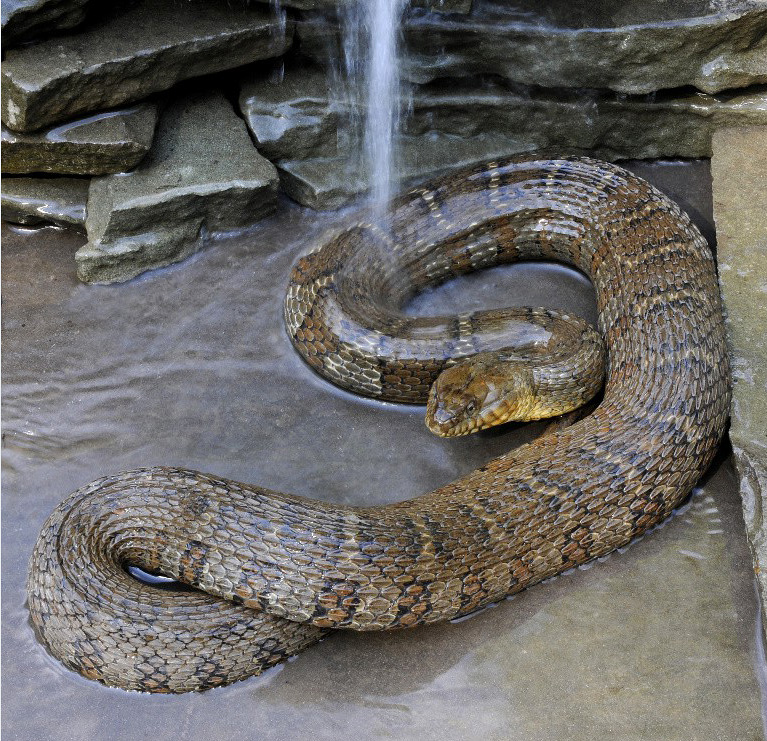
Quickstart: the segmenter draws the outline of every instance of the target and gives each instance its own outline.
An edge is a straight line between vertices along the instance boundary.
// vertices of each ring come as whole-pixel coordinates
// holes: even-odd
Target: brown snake
[[[644,181],[616,166],[582,158],[543,159],[529,156],[479,166],[412,191],[394,202],[390,227],[363,224],[347,230],[296,263],[285,308],[289,335],[308,361],[335,382],[374,396],[422,400],[448,353],[463,356],[500,344],[501,325],[526,317],[502,312],[416,322],[396,310],[414,291],[469,270],[520,259],[554,259],[575,265],[591,277],[596,290],[599,324],[609,354],[604,400],[588,418],[506,453],[460,479],[413,500],[376,508],[341,507],[179,469],[147,469],[106,477],[74,493],[55,510],[43,528],[32,557],[28,585],[29,607],[37,634],[54,656],[85,676],[130,689],[179,692],[223,684],[254,674],[302,649],[329,628],[382,629],[411,626],[459,616],[617,548],[662,520],[685,498],[715,454],[729,409],[729,370],[715,266],[706,241],[675,204]],[[560,381],[577,372],[547,344],[551,334],[570,332],[553,312],[521,310],[529,320],[520,345],[547,357]],[[145,584],[126,574],[127,563],[167,575],[201,590],[167,592]],[[527,408],[540,382],[528,368],[523,371]],[[438,426],[455,412],[436,401],[432,413]]]

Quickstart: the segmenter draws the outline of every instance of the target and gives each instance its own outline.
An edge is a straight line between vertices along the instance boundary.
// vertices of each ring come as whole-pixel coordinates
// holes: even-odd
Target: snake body
[[[374,630],[412,626],[459,616],[617,548],[662,520],[684,499],[711,460],[724,431],[729,405],[729,369],[714,260],[704,239],[676,205],[643,180],[614,165],[581,158],[544,159],[528,156],[479,166],[412,191],[394,202],[390,223],[356,225],[298,262],[292,276],[285,309],[289,335],[308,361],[335,382],[377,396],[423,394],[450,344],[460,357],[495,343],[496,324],[475,316],[417,326],[394,309],[416,290],[468,270],[519,259],[554,259],[574,265],[591,277],[596,290],[599,328],[609,351],[604,399],[590,416],[493,460],[460,479],[416,499],[376,508],[342,507],[179,469],[146,469],[109,476],[76,492],[56,509],[43,528],[32,557],[28,584],[29,606],[37,635],[54,655],[83,675],[130,689],[177,692],[230,682],[261,670],[308,645],[329,628]],[[127,575],[126,563],[172,577],[201,591],[164,593]],[[545,345],[551,317],[539,311],[523,344]],[[474,344],[475,328],[489,343]]]

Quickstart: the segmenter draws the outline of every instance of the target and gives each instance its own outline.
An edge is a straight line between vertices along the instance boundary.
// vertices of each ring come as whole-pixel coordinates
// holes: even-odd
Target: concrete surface
[[[357,505],[390,502],[431,490],[533,435],[541,426],[513,426],[453,441],[430,436],[422,421],[423,409],[363,400],[339,391],[314,375],[294,353],[282,327],[282,299],[290,263],[338,222],[339,214],[320,215],[283,202],[277,214],[242,236],[221,241],[184,263],[114,287],[78,284],[71,256],[83,238],[48,228],[35,233],[6,229],[3,259],[4,325],[3,657],[3,738],[19,741],[93,739],[303,740],[374,739],[461,741],[548,741],[565,738],[682,741],[759,741],[763,736],[759,677],[765,674],[757,640],[757,601],[732,462],[726,447],[688,504],[662,528],[590,568],[563,575],[461,622],[383,635],[336,634],[268,675],[200,695],[161,697],[114,691],[73,675],[49,657],[37,643],[27,621],[24,587],[28,557],[41,525],[57,502],[77,487],[110,471],[151,464],[182,465],[281,490]],[[586,279],[570,269],[535,263],[468,277],[417,301],[411,310],[421,312],[495,305],[540,303],[594,317],[593,295]],[[712,234],[710,182],[706,163],[639,165],[635,169],[681,200],[708,235]]]

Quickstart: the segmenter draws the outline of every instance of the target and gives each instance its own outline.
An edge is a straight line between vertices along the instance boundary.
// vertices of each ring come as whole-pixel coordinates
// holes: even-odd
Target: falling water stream
[[[384,215],[397,177],[398,157],[396,143],[404,97],[400,85],[401,20],[408,0],[359,0],[338,7],[343,35],[339,77],[335,82],[338,97],[348,112],[349,146],[348,155],[350,164],[351,176],[363,171],[370,185],[370,195],[373,209],[379,217]]]
[[[400,112],[398,45],[400,30],[400,19],[407,0],[369,0],[367,7],[367,28],[370,40],[367,82],[367,109],[364,143],[369,176],[372,180],[371,195],[374,208],[379,214],[383,213],[390,198],[396,163],[393,150]]]

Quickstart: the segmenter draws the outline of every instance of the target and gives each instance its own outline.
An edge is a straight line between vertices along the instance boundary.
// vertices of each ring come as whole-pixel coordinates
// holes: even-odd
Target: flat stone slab
[[[3,0],[0,10],[2,22],[2,44],[7,48],[17,42],[54,32],[69,29],[79,24],[85,19],[87,6],[91,0]]]
[[[146,154],[151,146],[158,115],[157,104],[142,104],[126,109],[100,113],[63,124],[42,132],[24,134],[12,131],[2,126],[2,172],[13,174],[41,172],[81,175],[97,175],[127,171],[136,166]]]
[[[733,389],[730,434],[739,476],[745,521],[754,560],[754,567],[762,598],[763,617],[762,626],[767,640],[767,336],[765,332],[765,308],[767,304],[767,127],[725,129],[714,134],[712,174],[720,283],[724,301],[732,357]]]
[[[33,226],[53,224],[85,232],[85,219],[89,180],[85,178],[39,177],[3,177],[0,198],[0,214],[3,220],[13,223]]]
[[[539,89],[487,80],[456,80],[414,88],[410,104],[411,112],[403,118],[402,153],[402,180],[424,177],[481,160],[536,149],[591,150],[594,155],[609,160],[667,157],[710,157],[712,132],[724,126],[758,124],[767,126],[767,85],[710,95],[701,93],[661,93],[645,96],[627,96],[607,91],[580,91]],[[286,192],[301,203],[316,208],[336,208],[367,189],[365,173],[348,154],[355,150],[349,103],[334,91],[323,69],[289,69],[280,85],[263,78],[244,83],[240,97],[240,109],[262,153],[277,163]]]
[[[414,7],[423,7],[438,13],[468,13],[471,9],[473,0],[409,0]],[[339,7],[346,5],[351,5],[357,0],[281,0],[281,5],[302,10],[315,10],[334,11]]]
[[[292,44],[292,21],[282,25],[268,6],[229,3],[224,0],[188,0],[181,4],[171,0],[140,0],[135,3],[119,3],[98,21],[79,33],[8,51],[2,67],[2,120],[8,128],[18,131],[30,131],[71,119],[82,113],[115,107],[144,98],[154,92],[168,89],[180,80],[228,69],[281,54]]]
[[[701,0],[670,3],[665,0],[640,0],[617,4],[611,0],[576,0],[542,3],[537,0],[523,0],[511,4],[497,0],[476,0],[468,17],[412,11],[404,27],[405,43],[408,53],[401,70],[404,78],[422,84],[441,77],[461,77],[483,74],[497,75],[516,82],[547,87],[608,88],[619,92],[638,94],[690,85],[708,93],[767,81],[767,4],[762,0],[723,0],[714,4]],[[339,57],[337,24],[320,16],[306,18],[297,26],[302,52],[323,63]]]
[[[321,68],[307,67],[288,71],[278,84],[260,75],[254,80],[245,81],[242,86],[239,99],[240,110],[262,154],[272,160],[333,156],[338,153],[338,138],[349,115],[348,105],[334,98],[334,92],[327,73]]]
[[[643,96],[627,96],[606,91],[549,90],[516,85],[509,86],[490,80],[456,80],[415,88],[402,124],[404,136],[428,136],[435,133],[467,137],[495,135],[528,143],[528,148],[567,147],[590,149],[603,159],[711,156],[711,133],[726,125],[767,125],[767,85],[716,94],[667,92]],[[262,78],[243,84],[239,106],[262,152],[271,159],[297,159],[311,157],[331,157],[348,150],[349,105],[335,94],[324,70],[309,68],[289,71],[279,85]]]
[[[319,210],[335,209],[345,205],[369,190],[369,178],[362,163],[343,155],[335,157],[300,160],[283,160],[276,162],[283,191],[300,204]],[[401,183],[424,180],[430,177],[492,158],[529,150],[529,146],[508,138],[483,136],[466,138],[440,135],[422,139],[407,139],[401,145],[402,161],[397,177]]]
[[[147,270],[179,261],[203,247],[207,236],[251,225],[275,209],[278,180],[274,166],[256,151],[241,119],[236,115],[229,102],[220,93],[205,92],[185,96],[172,102],[163,112],[153,147],[139,166],[130,173],[93,178],[89,193],[86,225],[89,242],[76,253],[78,275],[82,281],[104,283],[125,281]]]

